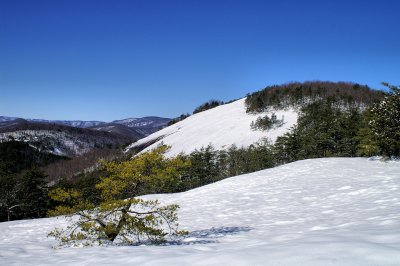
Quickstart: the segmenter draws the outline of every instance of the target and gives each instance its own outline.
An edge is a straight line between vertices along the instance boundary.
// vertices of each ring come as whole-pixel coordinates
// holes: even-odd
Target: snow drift
[[[181,228],[189,230],[191,234],[182,243],[165,246],[118,246],[83,248],[70,248],[53,250],[54,241],[45,237],[47,232],[66,221],[62,218],[54,218],[0,223],[0,265],[204,265],[363,265],[400,265],[400,162],[390,162],[372,161],[360,158],[326,158],[300,161],[271,169],[234,177],[183,193],[160,195],[149,195],[145,198],[158,198],[163,204],[178,203],[181,207],[179,213]]]
[[[144,150],[146,151],[154,148],[161,144],[169,145],[171,148],[167,153],[168,156],[174,156],[181,152],[188,154],[196,149],[207,146],[211,144],[218,150],[228,148],[234,144],[239,147],[246,147],[264,138],[269,138],[273,143],[279,135],[280,136],[287,132],[297,121],[297,112],[293,110],[280,110],[274,111],[278,119],[284,118],[284,125],[278,128],[265,131],[256,131],[251,129],[250,124],[259,117],[267,113],[256,114],[256,115],[246,113],[245,98],[234,102],[216,107],[212,109],[195,114],[175,124],[154,133],[130,145],[127,150],[149,143],[153,143]]]

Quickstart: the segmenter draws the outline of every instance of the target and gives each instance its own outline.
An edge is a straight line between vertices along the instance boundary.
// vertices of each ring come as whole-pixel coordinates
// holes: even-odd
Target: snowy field
[[[191,230],[191,234],[181,245],[159,246],[140,246],[76,248],[52,249],[53,240],[46,238],[46,233],[56,226],[65,222],[62,218],[41,219],[0,223],[0,265],[312,265],[347,265],[351,266],[386,265],[400,265],[400,162],[391,162],[371,161],[359,158],[330,158],[300,161],[275,168],[235,177],[183,193],[163,195],[151,195],[146,198],[157,198],[164,203],[177,203],[181,205],[179,214],[182,229]]]
[[[154,144],[150,145],[145,151],[153,149],[162,143],[172,147],[167,153],[168,156],[174,156],[181,152],[188,154],[195,150],[212,144],[218,150],[229,148],[233,143],[239,147],[246,147],[258,141],[263,138],[267,138],[274,142],[278,136],[280,136],[287,132],[297,121],[297,112],[293,110],[279,110],[274,112],[278,119],[284,119],[284,125],[278,128],[266,131],[253,131],[249,125],[259,117],[269,113],[265,113],[253,115],[246,113],[245,98],[243,98],[234,102],[216,107],[193,115],[180,122],[156,132],[148,136],[129,146],[127,149],[157,140]]]

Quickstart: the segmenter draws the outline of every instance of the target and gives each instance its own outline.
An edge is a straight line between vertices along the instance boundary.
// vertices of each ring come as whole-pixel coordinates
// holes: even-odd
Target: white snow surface
[[[158,198],[163,204],[178,203],[181,207],[179,213],[181,228],[192,232],[181,245],[153,246],[119,246],[52,249],[55,241],[46,237],[48,231],[65,223],[64,218],[54,218],[18,221],[0,223],[0,265],[312,265],[347,265],[351,266],[388,265],[400,265],[400,162],[389,162],[375,161],[359,158],[326,158],[300,161],[271,169],[234,177],[183,193],[145,196],[148,198]]]
[[[130,145],[128,149],[158,140],[143,151],[151,150],[161,144],[171,146],[171,149],[165,154],[168,156],[173,156],[182,152],[188,154],[195,150],[212,144],[216,150],[227,149],[233,144],[239,147],[246,147],[257,142],[263,138],[267,138],[273,142],[280,136],[287,132],[297,121],[297,112],[294,110],[279,110],[273,111],[277,116],[278,119],[284,118],[284,126],[266,131],[252,130],[250,126],[251,122],[268,113],[254,114],[250,114],[246,113],[245,98],[195,114],[175,124],[154,133]]]

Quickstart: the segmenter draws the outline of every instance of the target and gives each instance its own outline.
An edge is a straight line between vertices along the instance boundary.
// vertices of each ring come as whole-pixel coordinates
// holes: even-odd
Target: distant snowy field
[[[305,160],[258,172],[234,177],[183,193],[145,196],[149,198],[158,198],[163,204],[176,203],[182,205],[179,213],[181,228],[192,232],[182,245],[158,246],[140,246],[76,248],[52,249],[53,240],[46,238],[46,234],[55,226],[65,223],[63,218],[40,219],[0,223],[0,265],[347,265],[351,266],[386,265],[400,265],[400,162],[391,162],[371,161],[360,158],[330,158],[324,159]]]
[[[253,131],[249,125],[259,117],[267,113],[254,115],[246,113],[245,98],[234,102],[216,107],[193,115],[180,122],[156,132],[148,136],[129,146],[128,149],[140,145],[160,139],[144,150],[146,151],[154,148],[162,143],[171,147],[167,154],[169,156],[174,156],[181,152],[188,154],[195,150],[212,144],[218,150],[229,148],[233,143],[239,147],[246,147],[258,141],[263,138],[267,138],[274,142],[278,136],[280,136],[287,132],[297,121],[297,112],[293,110],[280,110],[274,111],[278,119],[284,118],[284,125],[278,128],[267,131]]]

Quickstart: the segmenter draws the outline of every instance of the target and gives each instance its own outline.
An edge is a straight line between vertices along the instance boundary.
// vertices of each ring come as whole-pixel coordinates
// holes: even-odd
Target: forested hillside
[[[55,124],[39,123],[35,123],[24,120],[19,120],[0,128],[0,142],[15,141],[21,141],[29,143],[33,147],[39,149],[37,150],[64,156],[73,157],[81,155],[94,149],[111,148],[115,148],[122,147],[130,143],[137,140],[137,138],[120,134],[82,128],[78,128]]]
[[[119,185],[130,186],[125,197],[133,197],[146,194],[180,192],[208,184],[233,176],[252,172],[303,159],[327,157],[348,157],[381,155],[385,158],[400,156],[400,96],[398,87],[390,86],[390,92],[375,91],[360,85],[348,83],[313,82],[315,83],[298,83],[286,85],[269,87],[244,99],[212,108],[195,114],[138,142],[134,148],[124,155],[113,149],[106,150],[102,149],[68,160],[47,154],[33,160],[33,165],[42,166],[43,173],[34,169],[30,163],[26,165],[27,172],[20,172],[17,179],[14,174],[3,174],[2,219],[17,219],[25,217],[39,217],[44,215],[52,203],[46,195],[47,205],[42,206],[34,215],[23,209],[21,204],[30,206],[17,200],[23,183],[23,176],[41,181],[38,191],[47,191],[48,182],[52,179],[51,187],[67,191],[74,191],[87,202],[94,205],[99,204],[101,197],[98,185],[111,176],[117,179]],[[40,152],[26,144],[14,143],[33,152]],[[145,148],[149,145],[146,150],[133,157],[141,149]],[[180,162],[171,164],[166,167],[166,162]],[[104,159],[101,163],[97,161],[100,157]],[[186,152],[178,153],[183,147]],[[2,169],[13,169],[6,166]]]
[[[0,221],[28,218],[35,218],[42,217],[46,214],[49,202],[47,192],[46,178],[45,174],[37,169],[58,161],[68,160],[68,158],[47,153],[41,152],[27,144],[22,142],[10,141],[11,142],[0,143]]]
[[[69,158],[52,154],[40,152],[36,149],[23,142],[10,141],[8,142],[0,143],[0,173],[18,173],[24,170],[33,168],[34,167],[41,167],[60,160],[65,160]]]
[[[338,156],[347,157],[376,155],[381,153],[376,137],[370,130],[369,123],[373,104],[377,103],[385,97],[385,92],[373,90],[368,87],[353,83],[313,82],[291,83],[285,85],[268,87],[260,91],[249,95],[246,100],[247,112],[252,113],[258,113],[272,109],[276,110],[296,107],[299,111],[298,123],[287,133],[277,138],[274,148],[279,162],[284,163],[302,159]],[[271,117],[267,116],[257,122],[262,125],[263,121],[269,122]]]
[[[252,113],[259,113],[272,108],[279,109],[283,109],[293,107],[301,107],[317,101],[322,101],[341,108],[357,107],[364,109],[369,105],[383,98],[384,92],[372,89],[367,86],[348,82],[331,82],[313,81],[301,83],[297,82],[280,85],[269,86],[259,91],[249,94],[246,99],[247,112]]]

